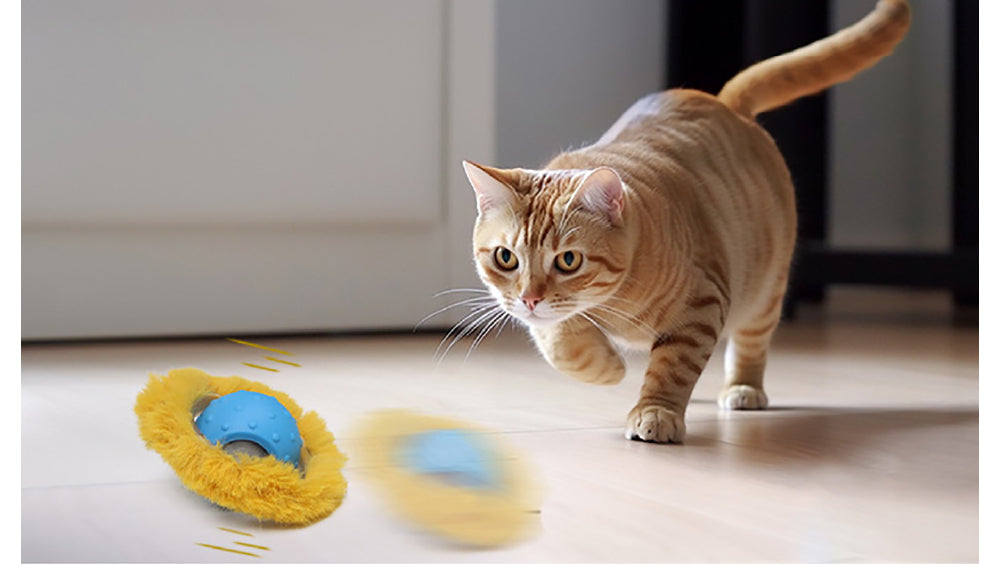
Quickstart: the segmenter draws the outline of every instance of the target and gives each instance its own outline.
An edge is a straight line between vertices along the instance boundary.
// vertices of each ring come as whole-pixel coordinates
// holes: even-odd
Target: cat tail
[[[798,98],[819,92],[839,83],[849,80],[857,73],[870,67],[893,50],[907,32],[911,17],[910,9],[906,0],[880,0],[875,9],[860,21],[830,36],[798,49],[760,62],[746,69],[727,82],[718,95],[721,101],[738,113],[751,118],[758,114],[787,104]]]

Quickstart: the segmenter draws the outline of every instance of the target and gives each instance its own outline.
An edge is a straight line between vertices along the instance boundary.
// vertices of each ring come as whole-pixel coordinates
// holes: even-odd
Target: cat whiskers
[[[594,317],[592,317],[585,312],[579,312],[580,316],[589,322],[610,340],[611,336],[607,329],[600,324]]]
[[[494,338],[498,338],[513,316],[508,314],[504,317],[502,322],[494,337]]]
[[[636,316],[620,308],[601,302],[584,302],[585,312],[611,326],[618,324],[623,324],[639,331],[654,339],[658,337],[660,333]],[[608,315],[613,316],[614,319],[609,319]]]
[[[471,312],[456,323],[452,327],[442,339],[435,351],[434,357],[440,363],[455,344],[467,335],[478,326],[497,312],[501,307],[494,302],[474,307]],[[465,323],[472,318],[476,318],[467,324]],[[442,347],[444,347],[448,343],[446,347],[442,353]]]
[[[489,296],[478,296],[464,299],[441,308],[422,318],[414,327],[414,332],[418,329],[426,322],[432,318],[445,312],[460,306],[468,306],[473,307],[490,304],[494,303],[494,297]],[[448,291],[434,295],[436,297],[453,291]]]
[[[472,293],[487,294],[491,294],[488,290],[480,288],[452,288],[454,289],[449,289],[438,292],[432,296],[435,298],[454,293],[463,292]]]
[[[466,354],[465,361],[467,361],[473,352],[479,345],[482,341],[501,321],[505,324],[510,317],[503,309],[498,307],[498,311],[485,325],[474,340]]]
[[[464,338],[479,329],[478,333],[466,355],[466,361],[472,352],[493,329],[501,322],[505,325],[511,316],[498,304],[493,302],[490,304],[477,306],[473,311],[453,326],[451,330],[444,337],[435,352],[435,357],[440,364],[455,345]],[[443,352],[440,350],[448,343]],[[475,318],[470,322],[466,323],[470,318]]]
[[[660,335],[657,331],[637,317],[624,311],[605,304],[600,304],[595,306],[591,311],[595,310],[610,314],[620,319],[626,324],[636,329],[651,338],[655,339]]]
[[[611,338],[610,329],[604,325],[610,322],[592,311],[585,309],[581,311],[574,312],[574,300],[567,299],[555,301],[551,304],[553,310],[561,315],[578,315],[590,323],[603,334],[610,339]],[[588,308],[592,308],[594,304],[584,304]],[[567,303],[569,307],[563,308]]]

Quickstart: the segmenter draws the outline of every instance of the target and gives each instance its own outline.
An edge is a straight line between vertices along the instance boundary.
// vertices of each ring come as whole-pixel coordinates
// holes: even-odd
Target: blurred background
[[[500,166],[538,167],[559,151],[593,142],[634,100],[646,93],[680,85],[714,91],[740,68],[855,22],[873,7],[873,0],[743,0],[686,2],[679,0],[367,0],[363,2],[230,0],[153,2],[33,0],[22,4],[22,340],[412,329],[421,318],[445,304],[433,296],[446,289],[479,287],[471,261],[470,235],[476,207],[459,166],[463,158]],[[978,198],[976,109],[978,92],[975,2],[912,0],[914,19],[909,35],[892,56],[855,80],[762,119],[788,156],[800,195],[804,230],[795,301],[820,301],[830,284],[912,285],[951,292],[962,306],[978,302]],[[458,319],[446,312],[427,326],[447,326]]]

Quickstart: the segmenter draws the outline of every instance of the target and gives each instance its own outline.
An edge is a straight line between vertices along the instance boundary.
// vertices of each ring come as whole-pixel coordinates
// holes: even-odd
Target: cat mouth
[[[499,302],[505,312],[516,319],[530,326],[537,327],[547,327],[556,325],[572,317],[576,312],[565,307],[559,307],[553,308],[550,304],[544,303],[535,308],[530,310],[526,307],[522,307],[520,303],[505,299]]]
[[[554,313],[550,314],[541,314],[537,311],[533,312],[529,311],[530,312],[520,312],[514,313],[515,316],[524,322],[532,326],[541,327],[545,327],[555,325],[567,319],[569,316]]]

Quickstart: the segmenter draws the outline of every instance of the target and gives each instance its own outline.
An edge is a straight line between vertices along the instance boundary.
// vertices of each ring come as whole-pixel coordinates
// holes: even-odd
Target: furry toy
[[[347,486],[341,472],[346,459],[335,446],[333,435],[327,430],[324,421],[314,412],[305,413],[288,395],[239,377],[215,377],[193,368],[171,370],[166,377],[152,374],[144,390],[138,395],[135,407],[141,437],[149,448],[156,451],[172,467],[186,487],[222,507],[272,522],[295,525],[307,525],[327,517],[342,503]],[[239,451],[227,452],[222,443],[213,444],[200,433],[194,418],[214,400],[239,391],[249,391],[273,397],[294,419],[302,443],[298,465],[272,456],[252,456]]]
[[[497,434],[460,421],[401,410],[389,410],[372,413],[360,422],[352,437],[356,438],[356,453],[364,476],[373,479],[389,508],[419,528],[466,546],[493,547],[516,541],[530,534],[537,528],[540,519],[538,487],[519,455],[501,440]]]

